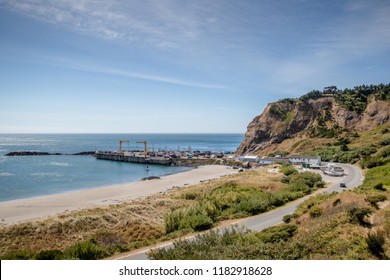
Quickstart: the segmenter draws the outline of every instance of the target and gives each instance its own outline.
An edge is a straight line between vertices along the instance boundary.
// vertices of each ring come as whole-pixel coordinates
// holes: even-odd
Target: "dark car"
[[[341,188],[346,188],[346,184],[343,182],[341,182],[340,185]]]

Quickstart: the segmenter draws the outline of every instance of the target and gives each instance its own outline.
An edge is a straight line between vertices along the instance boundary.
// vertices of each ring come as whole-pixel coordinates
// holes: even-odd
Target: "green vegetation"
[[[360,199],[360,195],[351,192],[345,193],[321,195],[311,198],[300,206],[294,214],[283,219],[290,223],[269,228],[259,232],[244,231],[235,228],[224,232],[217,232],[213,231],[197,237],[195,241],[180,240],[174,243],[174,248],[168,249],[159,249],[149,252],[149,258],[154,259],[172,260],[177,259],[386,259],[390,248],[390,225],[378,231],[370,221],[370,217],[381,215],[381,219],[385,219],[385,224],[390,223],[390,211],[383,213],[378,209],[374,209]]]
[[[264,212],[284,204],[289,201],[299,198],[321,186],[321,178],[317,178],[318,182],[312,182],[312,178],[306,174],[299,175],[293,172],[287,176],[277,173],[271,173],[264,169],[256,169],[192,187],[180,190],[175,190],[164,195],[157,195],[141,200],[95,209],[88,209],[72,213],[68,213],[46,221],[24,223],[0,228],[1,254],[0,259],[101,259],[112,255],[185,235],[193,231],[201,231],[210,228],[220,221],[224,220],[244,217]],[[281,183],[282,177],[288,183]]]
[[[107,231],[98,231],[93,237],[81,242],[74,244],[63,250],[55,249],[43,250],[36,252],[21,251],[9,253],[3,256],[2,259],[25,259],[48,260],[73,259],[74,260],[95,260],[104,258],[118,252],[123,252],[127,250],[126,243],[125,241],[116,235]]]
[[[270,113],[279,118],[282,120],[284,120],[286,119],[288,115],[288,111],[286,111],[282,109],[278,106],[276,104],[272,104],[274,105],[271,105],[270,109]]]
[[[353,164],[358,163],[363,168],[368,169],[384,165],[390,162],[390,145],[389,147],[390,140],[386,133],[382,133],[388,129],[389,124],[385,124],[371,131],[361,133],[361,135],[351,133],[337,134],[340,135],[337,141],[329,142],[321,147],[305,153],[306,155],[321,156],[323,161],[330,161]]]
[[[280,168],[280,172],[281,172],[285,175],[287,176],[298,173],[298,172],[294,167],[289,164],[285,164]]]
[[[268,155],[269,157],[273,157],[277,156],[284,157],[288,155],[288,152],[287,152],[283,150],[276,150],[276,151],[269,154]]]
[[[378,232],[376,233],[369,233],[366,239],[367,244],[369,249],[371,253],[377,257],[379,259],[387,259],[387,256],[386,256],[384,247],[385,241],[384,233],[382,232]]]
[[[307,150],[312,149],[305,155],[320,155],[323,161],[329,161],[358,164],[366,170],[364,182],[359,188],[338,193],[322,194],[309,198],[298,207],[294,213],[283,217],[284,225],[270,228],[258,233],[234,229],[224,232],[211,232],[198,237],[195,242],[177,241],[172,249],[155,250],[149,254],[152,259],[387,259],[390,254],[390,210],[389,205],[390,175],[390,140],[389,135],[390,127],[387,123],[372,131],[362,132],[349,131],[334,124],[329,107],[324,109],[316,119],[316,126],[309,132],[309,136],[321,138],[319,145],[307,145]],[[359,113],[364,111],[368,103],[374,98],[378,100],[390,100],[390,84],[381,84],[368,86],[364,85],[350,89],[340,90],[333,86],[327,87],[322,91],[312,91],[298,99],[279,101],[290,103],[302,102],[332,96],[344,108]],[[305,194],[310,193],[312,189],[323,186],[314,176],[298,172],[290,165],[283,165],[279,171],[285,176],[282,180],[291,192]],[[232,203],[225,205],[224,211],[237,217],[252,214]],[[269,112],[285,122],[289,117],[288,112],[275,104],[270,107]],[[291,148],[281,145],[278,148],[290,152],[299,147],[302,152],[301,144],[306,143],[308,139],[301,139],[297,142],[285,143]],[[226,192],[233,201],[240,201],[243,185]],[[223,219],[224,215],[220,216],[221,209],[213,204],[217,219]],[[256,194],[251,192],[251,197],[258,201]],[[273,156],[277,153],[273,151],[268,155]],[[236,212],[231,209],[240,210]]]
[[[284,216],[283,220],[286,224],[269,228],[259,232],[244,231],[235,228],[224,232],[217,232],[213,231],[200,236],[193,242],[180,240],[174,243],[174,248],[168,249],[160,249],[150,252],[149,257],[153,259],[387,259],[390,254],[390,208],[380,208],[378,203],[383,203],[389,200],[390,176],[390,163],[382,166],[369,169],[363,185],[353,190],[340,193],[322,194],[311,197],[298,206],[294,213]],[[290,166],[286,165],[281,168],[281,172],[289,174],[284,180],[288,182],[290,188],[302,180],[306,180],[307,184],[314,186],[316,184],[309,179],[312,175],[306,175],[295,178]]]
[[[200,231],[211,228],[215,222],[229,219],[240,218],[265,212],[282,205],[288,202],[304,196],[325,185],[319,174],[307,172],[299,173],[289,165],[282,168],[287,176],[284,180],[288,183],[283,189],[273,192],[269,192],[253,187],[241,186],[234,182],[228,182],[221,186],[202,196],[196,196],[196,204],[174,210],[165,216],[165,228],[167,234],[179,230],[189,230]]]
[[[341,90],[334,86],[325,87],[323,91],[314,90],[300,97],[299,100],[306,102],[311,99],[311,100],[329,96],[333,96],[341,106],[351,111],[354,111],[360,113],[364,111],[370,98],[374,97],[378,100],[390,100],[390,84],[380,84],[378,85],[363,85],[357,86],[352,89],[347,89]]]
[[[281,225],[269,228],[261,232],[255,233],[244,232],[238,228],[232,228],[223,232],[215,231],[211,231],[197,237],[195,241],[180,240],[174,243],[175,249],[160,249],[151,251],[148,256],[152,259],[157,259],[174,260],[181,259],[196,260],[239,259],[247,260],[250,259],[279,259],[283,250],[280,250],[284,244],[296,234],[297,230],[297,226],[293,225]]]

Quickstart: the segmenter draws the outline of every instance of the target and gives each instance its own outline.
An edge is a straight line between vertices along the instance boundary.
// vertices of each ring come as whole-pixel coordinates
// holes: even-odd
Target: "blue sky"
[[[0,133],[139,133],[200,132],[245,132],[249,122],[264,109],[267,103],[288,97],[298,97],[314,89],[322,89],[326,86],[335,85],[342,89],[363,84],[389,83],[390,47],[390,1],[386,0],[318,0],[239,0],[147,0],[131,1],[65,0],[48,1],[40,0],[0,0]]]

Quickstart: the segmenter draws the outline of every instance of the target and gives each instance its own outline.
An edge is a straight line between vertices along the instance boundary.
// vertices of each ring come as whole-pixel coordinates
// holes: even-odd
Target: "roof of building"
[[[289,158],[297,158],[312,159],[321,159],[321,157],[319,156],[303,156],[297,155],[293,155],[288,157]]]

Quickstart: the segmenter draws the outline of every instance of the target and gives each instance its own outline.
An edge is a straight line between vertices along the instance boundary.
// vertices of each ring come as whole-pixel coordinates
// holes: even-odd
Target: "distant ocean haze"
[[[148,176],[161,176],[189,170],[189,167],[180,167],[153,165],[147,169],[145,165],[132,163],[98,160],[91,156],[70,156],[66,155],[54,156],[24,156],[6,157],[4,154],[15,151],[34,151],[69,154],[86,151],[107,150],[119,150],[119,140],[126,140],[130,142],[123,144],[123,150],[143,150],[143,145],[135,142],[147,140],[149,150],[169,150],[174,151],[178,150],[223,151],[235,152],[243,138],[244,134],[0,134],[0,201],[5,201],[60,193],[121,183],[136,181]]]

